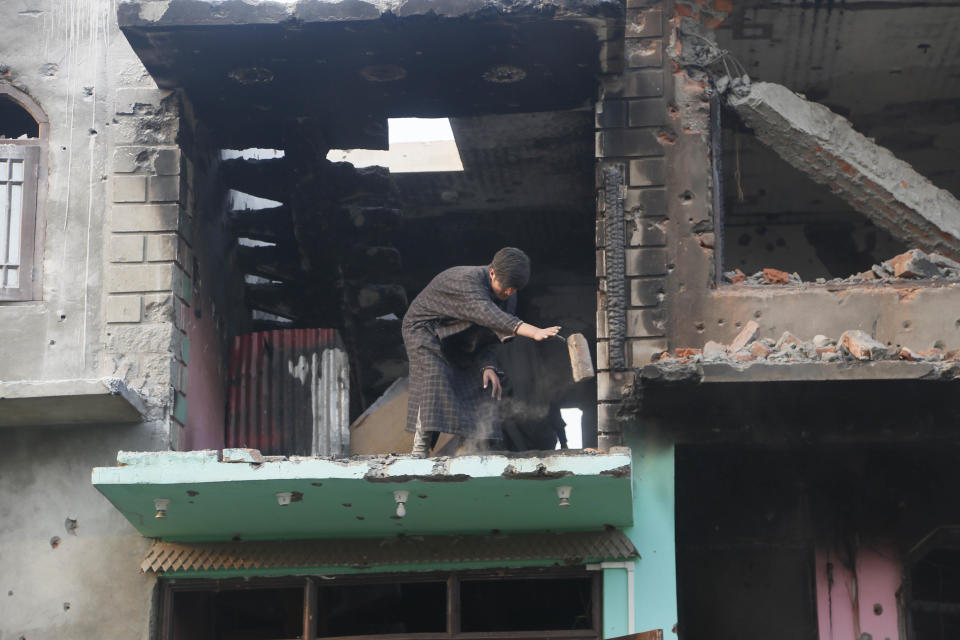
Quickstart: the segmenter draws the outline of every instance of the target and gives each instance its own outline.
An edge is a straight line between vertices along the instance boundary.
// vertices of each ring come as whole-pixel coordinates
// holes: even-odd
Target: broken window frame
[[[11,101],[31,116],[38,124],[38,137],[18,139],[0,138],[0,160],[21,160],[24,164],[22,190],[18,272],[18,287],[3,287],[4,267],[0,266],[0,302],[19,302],[40,300],[42,292],[42,246],[44,226],[43,208],[47,167],[47,144],[49,132],[49,121],[40,106],[24,93],[6,85],[0,85],[0,99]],[[0,247],[0,253],[6,248]],[[2,256],[4,263],[7,256]]]
[[[563,568],[430,572],[413,574],[399,573],[367,575],[356,575],[207,579],[199,578],[173,579],[161,578],[159,588],[159,629],[158,640],[173,640],[173,604],[175,592],[276,589],[300,587],[304,590],[303,629],[299,637],[305,640],[400,640],[405,639],[428,640],[599,640],[602,636],[602,571],[589,571],[583,567]],[[461,619],[460,584],[464,581],[484,581],[518,579],[566,579],[588,578],[591,582],[591,607],[592,627],[588,629],[568,630],[484,632],[460,632]],[[318,610],[318,584],[325,584],[334,579],[337,585],[379,584],[425,582],[446,582],[446,632],[407,633],[318,637],[315,633]]]

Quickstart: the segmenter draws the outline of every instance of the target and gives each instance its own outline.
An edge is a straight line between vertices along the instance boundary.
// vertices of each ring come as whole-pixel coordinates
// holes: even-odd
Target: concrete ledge
[[[409,535],[486,534],[490,532],[596,531],[632,525],[632,455],[628,448],[613,448],[609,453],[565,452],[526,452],[515,455],[496,454],[421,459],[408,456],[368,456],[343,459],[320,457],[265,458],[262,462],[228,462],[224,458],[234,455],[237,450],[120,452],[117,467],[99,467],[92,470],[92,483],[146,537],[177,541],[339,538]],[[569,505],[561,505],[556,488],[570,487]],[[398,513],[396,491],[404,492],[405,510]],[[158,515],[157,500],[166,506]]]
[[[104,424],[140,422],[146,410],[145,405],[139,395],[120,380],[115,378],[97,379],[73,379],[63,380],[0,382],[0,427],[83,424],[97,423]]]
[[[913,362],[889,360],[885,361],[842,363],[807,362],[781,363],[759,362],[740,365],[727,363],[648,365],[641,370],[640,380],[648,384],[682,383],[824,382],[839,381],[896,380],[924,380],[939,381],[960,380],[960,362]]]

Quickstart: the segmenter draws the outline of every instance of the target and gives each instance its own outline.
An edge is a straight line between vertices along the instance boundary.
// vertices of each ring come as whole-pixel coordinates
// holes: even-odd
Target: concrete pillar
[[[123,87],[116,90],[113,103],[115,127],[111,127],[115,144],[111,158],[109,224],[105,234],[104,348],[100,365],[106,375],[121,375],[129,379],[131,386],[142,390],[149,385],[151,419],[183,423],[185,404],[181,372],[189,355],[189,345],[182,331],[182,304],[190,298],[191,287],[189,247],[184,238],[184,230],[188,229],[180,203],[180,151],[176,143],[179,126],[179,110],[176,96],[168,92],[146,87]],[[178,429],[171,429],[171,440],[175,441]]]
[[[625,26],[619,46],[606,44],[600,99],[596,105],[597,209],[597,274],[599,281],[597,330],[598,344],[598,446],[603,449],[622,444],[621,425],[616,416],[623,388],[633,384],[633,369],[648,363],[652,355],[666,348],[662,303],[663,279],[667,275],[665,183],[667,172],[663,146],[670,136],[663,128],[667,122],[667,104],[664,93],[663,12],[659,6],[649,7],[638,1],[630,1],[627,7]]]

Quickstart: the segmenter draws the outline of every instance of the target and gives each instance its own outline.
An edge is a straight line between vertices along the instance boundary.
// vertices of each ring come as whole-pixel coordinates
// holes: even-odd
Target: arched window
[[[32,300],[40,297],[40,272],[43,264],[40,259],[39,212],[41,203],[38,199],[48,134],[48,120],[37,104],[25,94],[8,85],[0,84],[0,301]]]

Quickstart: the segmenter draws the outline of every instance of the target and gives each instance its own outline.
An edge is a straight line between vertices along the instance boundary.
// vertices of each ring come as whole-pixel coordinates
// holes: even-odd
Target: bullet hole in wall
[[[75,518],[66,517],[64,525],[67,532],[72,535],[77,536],[78,522]]]
[[[50,540],[49,542],[52,549],[56,549],[60,544],[61,540],[59,536],[53,536]]]

